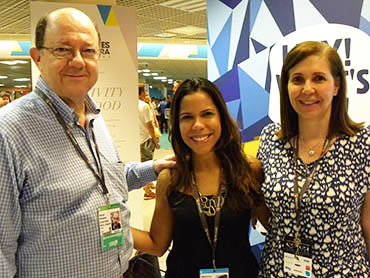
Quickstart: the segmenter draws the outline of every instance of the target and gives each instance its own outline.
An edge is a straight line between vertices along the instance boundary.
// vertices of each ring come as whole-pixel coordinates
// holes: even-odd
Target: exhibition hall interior
[[[32,204],[37,206],[43,195],[49,193],[50,200],[55,197],[48,185],[31,187],[22,198],[27,198],[35,187],[35,203],[18,205],[13,195],[21,186],[15,183],[25,176],[18,174],[29,161],[13,159],[23,154],[7,140],[30,129],[33,121],[25,129],[12,127],[12,119],[3,112],[15,113],[18,103],[41,96],[54,112],[52,101],[67,106],[81,122],[69,122],[65,132],[74,146],[77,141],[70,134],[73,127],[84,136],[80,141],[94,161],[83,158],[81,148],[75,147],[81,157],[63,154],[54,147],[65,142],[56,138],[45,153],[41,145],[24,140],[26,152],[34,150],[38,159],[39,149],[50,161],[59,155],[63,160],[75,162],[82,157],[90,169],[80,167],[90,179],[92,170],[106,192],[103,167],[118,199],[118,207],[96,205],[103,202],[101,196],[95,198],[96,188],[73,203],[75,187],[63,187],[61,197],[56,200],[64,213],[64,197],[83,211],[81,218],[91,231],[92,246],[89,256],[115,262],[97,267],[93,259],[89,268],[122,275],[128,261],[135,253],[128,244],[129,255],[120,249],[113,249],[111,258],[101,251],[100,247],[117,244],[113,229],[136,239],[141,234],[128,226],[146,231],[162,231],[164,235],[151,235],[161,242],[157,245],[146,237],[147,248],[163,255],[158,258],[163,277],[178,278],[176,270],[210,256],[207,268],[195,269],[201,278],[212,277],[225,278],[244,277],[246,272],[251,271],[250,277],[271,278],[277,273],[279,277],[349,277],[370,278],[370,224],[370,108],[370,74],[370,0],[66,0],[58,1],[0,0],[0,147],[0,163],[0,173],[14,184],[0,189],[19,213],[8,210],[6,217],[21,227],[19,215],[32,222]],[[35,45],[34,31],[39,19],[46,14],[66,6],[84,11],[92,30],[98,29],[100,36],[93,53],[85,53],[86,48],[68,42],[67,53],[56,53],[61,47],[40,46],[36,51],[45,51],[55,64],[71,64],[76,57],[95,67],[98,78],[84,92],[81,106],[72,107],[61,95],[50,93],[58,100],[49,100],[35,85],[49,89],[49,84],[39,79],[39,69],[47,63],[38,61],[39,67],[31,60],[29,53]],[[153,165],[171,167],[171,162],[161,160],[174,153],[175,148],[180,168],[160,173],[158,179],[168,186],[166,193],[156,191],[156,180],[142,187],[129,190],[132,175],[146,181],[148,175],[157,178],[156,168],[142,162],[139,166],[128,162],[154,160]],[[85,119],[88,100],[95,107],[102,126],[96,140],[90,119]],[[42,174],[54,181],[64,167],[49,167],[49,161],[41,159],[32,164],[49,169]],[[220,248],[227,251],[217,258],[228,263],[231,269],[216,266],[216,242],[221,214]],[[176,92],[176,82],[200,77],[205,90],[186,90],[195,83],[188,82]],[[26,249],[17,238],[9,245],[26,261]],[[204,243],[194,256],[185,231],[192,231],[189,241]],[[22,271],[21,260],[8,266],[13,276]],[[171,133],[170,116],[178,117],[175,132]],[[144,121],[143,110],[153,118],[147,129]],[[99,230],[89,226],[86,219],[97,219]],[[98,216],[89,205],[86,215],[83,204],[91,202],[98,210]],[[23,227],[18,232],[33,236],[32,231]],[[11,234],[0,230],[0,240]],[[188,261],[178,257],[189,251]],[[80,271],[78,264],[70,261],[75,271]],[[38,139],[38,133],[33,130],[28,134]],[[58,113],[54,113],[58,122],[64,127]],[[121,227],[121,219],[131,224]],[[104,154],[105,164],[100,161],[100,153]],[[68,224],[77,229],[73,218]],[[51,273],[56,269],[43,265]],[[23,268],[33,271],[30,263]],[[171,105],[174,95],[178,105]],[[36,121],[44,112],[35,115]]]
[[[206,53],[207,37],[206,0],[169,0],[121,0],[83,1],[65,0],[67,1],[41,1],[51,3],[79,4],[106,5],[136,8],[136,26],[138,50],[137,65],[138,81],[145,84],[152,99],[161,99],[173,94],[174,81],[197,77],[207,78],[207,57]],[[0,23],[0,91],[10,92],[12,101],[21,97],[32,91],[31,60],[28,53],[31,43],[31,24],[30,3],[38,1],[20,0],[0,0],[0,15],[2,19]],[[145,229],[149,229],[156,199],[145,200],[140,193],[138,199],[142,201],[142,222]],[[172,150],[167,133],[163,133],[160,139],[161,148],[154,152],[154,158],[158,159],[172,153]],[[189,52],[195,53],[200,46],[203,54],[189,59]],[[165,270],[165,261],[167,254],[159,259],[161,268]],[[164,47],[166,52],[161,58],[159,53]]]
[[[75,3],[88,4],[111,5],[136,8],[137,14],[137,41],[139,45],[138,67],[139,81],[148,84],[149,92],[154,98],[165,97],[167,90],[171,93],[174,81],[195,77],[207,77],[207,59],[205,54],[200,58],[189,58],[182,54],[188,48],[199,46],[207,47],[206,0],[173,1],[143,0],[115,0],[91,1],[86,1],[44,1],[55,3]],[[30,0],[16,0],[6,1],[2,0],[0,14],[2,20],[0,24],[0,41],[22,41],[27,42],[31,41],[30,12]],[[31,61],[23,55],[21,59],[14,57],[2,57],[0,63],[0,71],[2,76],[0,80],[0,89],[14,92],[14,98],[31,91],[32,87],[31,76]],[[159,48],[167,44],[172,46],[170,52],[177,52],[175,56],[159,57],[155,54]],[[145,52],[140,57],[140,48],[142,44],[147,44],[150,50]],[[11,42],[2,42],[0,48],[12,47]],[[3,77],[6,71],[8,78]]]

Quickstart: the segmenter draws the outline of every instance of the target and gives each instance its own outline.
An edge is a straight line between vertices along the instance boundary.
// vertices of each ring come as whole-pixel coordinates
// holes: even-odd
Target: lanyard
[[[96,159],[94,153],[93,155],[97,166],[98,172],[91,166],[92,162],[88,160],[87,156],[83,152],[76,139],[73,135],[71,129],[68,128],[65,122],[55,106],[50,99],[46,95],[45,93],[38,88],[35,88],[35,93],[43,99],[48,105],[51,109],[54,114],[55,114],[56,118],[60,124],[63,128],[67,136],[70,140],[72,144],[78,152],[81,157],[98,180],[99,180],[102,187],[104,196],[106,197],[108,193],[108,190],[106,186],[104,174],[99,153],[98,145],[97,145],[95,137],[93,130],[92,133],[92,138],[95,145],[95,149],[98,160]],[[89,144],[90,149],[93,153],[91,145]]]
[[[208,226],[205,215],[202,209],[200,200],[201,198],[198,188],[195,182],[194,174],[192,172],[191,177],[193,193],[193,198],[195,199],[201,223],[206,234],[208,241],[211,246],[212,250],[212,262],[214,270],[216,269],[216,258],[215,254],[216,250],[218,234],[222,204],[222,199],[224,198],[222,195],[222,191],[224,190],[224,186],[222,183],[219,187],[218,192],[216,196],[216,210],[214,224],[214,233],[213,242],[211,239]]]
[[[295,166],[294,189],[295,194],[294,197],[295,201],[296,217],[296,224],[298,229],[296,235],[295,240],[297,245],[301,244],[300,243],[300,238],[301,206],[302,198],[303,194],[307,191],[316,171],[318,164],[319,160],[322,156],[326,150],[329,144],[329,142],[328,138],[326,139],[322,149],[322,151],[320,155],[320,158],[315,161],[313,168],[309,174],[305,176],[304,175],[305,181],[300,191],[298,181],[298,148],[299,150],[298,142],[298,138],[296,138],[295,143],[295,147],[294,158]]]

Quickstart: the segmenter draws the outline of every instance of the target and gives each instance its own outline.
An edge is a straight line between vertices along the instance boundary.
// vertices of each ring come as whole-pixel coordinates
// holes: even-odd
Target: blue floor
[[[160,138],[160,148],[163,149],[172,149],[171,144],[168,139],[168,135],[167,133],[163,133]]]

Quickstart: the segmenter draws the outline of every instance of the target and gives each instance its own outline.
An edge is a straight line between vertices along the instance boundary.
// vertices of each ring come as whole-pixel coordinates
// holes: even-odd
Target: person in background
[[[156,109],[153,104],[153,102],[149,95],[149,93],[147,93],[147,94],[144,101],[149,105],[150,110],[153,115],[153,123],[155,134],[156,138],[157,137],[158,141],[158,143],[161,135],[159,124],[157,117],[157,113]]]
[[[160,148],[159,139],[155,132],[155,116],[153,112],[150,108],[150,104],[147,103],[151,101],[148,93],[145,89],[144,84],[139,84],[138,94],[139,98],[138,107],[139,122],[140,140],[140,147],[141,161],[143,162],[148,161],[153,159],[154,150]],[[145,192],[144,197],[145,200],[149,200],[155,198],[155,193],[151,190],[154,186],[152,182],[150,182],[143,187]]]
[[[166,98],[162,98],[159,105],[160,107],[160,132],[163,133],[167,133],[168,131],[168,124],[167,120],[165,116],[165,109],[167,105]]]
[[[0,107],[2,107],[10,103],[11,101],[11,96],[10,92],[5,91],[1,91],[0,94]]]
[[[170,136],[176,159],[176,168],[162,171],[158,177],[156,205],[149,233],[132,228],[135,248],[141,251],[160,256],[166,252],[173,239],[173,244],[167,259],[166,278],[199,277],[200,270],[216,268],[219,273],[228,272],[231,278],[256,277],[258,268],[257,262],[251,251],[248,235],[252,209],[258,206],[261,198],[259,189],[262,178],[261,165],[255,158],[246,157],[242,149],[239,129],[228,112],[220,91],[208,80],[200,78],[185,80],[175,93],[171,109],[172,128]]]
[[[100,110],[88,94],[98,79],[98,62],[100,54],[100,35],[94,24],[88,16],[79,10],[71,8],[64,8],[53,11],[39,20],[36,27],[35,46],[30,49],[30,55],[40,71],[40,75],[33,92],[9,104],[0,111],[0,277],[48,277],[121,277],[128,267],[128,261],[132,253],[133,243],[129,225],[130,219],[130,211],[127,205],[128,191],[137,188],[155,179],[157,174],[165,167],[174,166],[174,161],[164,159],[142,163],[122,163],[102,117]],[[114,210],[121,213],[121,231],[111,234],[111,214]]]
[[[366,278],[370,277],[370,265],[364,254],[370,250],[370,131],[361,124],[353,122],[347,114],[347,93],[346,76],[341,59],[335,49],[322,42],[307,41],[299,44],[292,49],[285,58],[281,72],[280,83],[280,110],[281,124],[271,123],[263,129],[258,153],[258,157],[263,165],[265,180],[262,187],[266,204],[271,213],[268,225],[268,232],[262,256],[260,278],[281,277],[289,278],[298,277],[297,273],[303,273],[308,277],[347,277]]]
[[[170,112],[172,103],[173,96],[167,96],[167,99],[166,104],[167,102],[164,112],[165,116],[165,120],[167,121],[168,132],[170,133],[171,127]]]

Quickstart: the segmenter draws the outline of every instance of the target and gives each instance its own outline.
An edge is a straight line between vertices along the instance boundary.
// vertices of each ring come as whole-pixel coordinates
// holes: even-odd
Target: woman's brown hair
[[[348,114],[347,95],[347,89],[346,76],[341,58],[335,49],[329,46],[327,43],[314,41],[307,41],[296,45],[288,54],[285,59],[282,67],[280,79],[280,106],[281,128],[277,133],[277,136],[281,139],[288,140],[298,134],[298,115],[292,106],[289,99],[288,86],[290,70],[299,63],[309,56],[316,55],[326,57],[329,63],[331,74],[339,85],[338,94],[333,98],[328,137],[331,138],[335,136],[345,135],[354,135],[359,129],[363,127],[363,123],[357,123],[351,120]]]
[[[227,184],[228,203],[232,209],[237,211],[243,208],[250,208],[256,205],[256,202],[259,198],[259,191],[256,178],[253,173],[241,146],[241,139],[238,127],[229,114],[221,93],[215,85],[206,79],[201,78],[185,80],[177,90],[172,102],[170,118],[171,123],[170,138],[176,158],[176,167],[172,172],[172,180],[168,190],[168,195],[175,191],[191,192],[192,153],[191,149],[184,142],[180,133],[179,116],[182,101],[185,96],[197,92],[203,92],[209,95],[219,112],[222,132],[220,137],[215,146],[215,152],[221,164],[223,171],[224,178]]]

